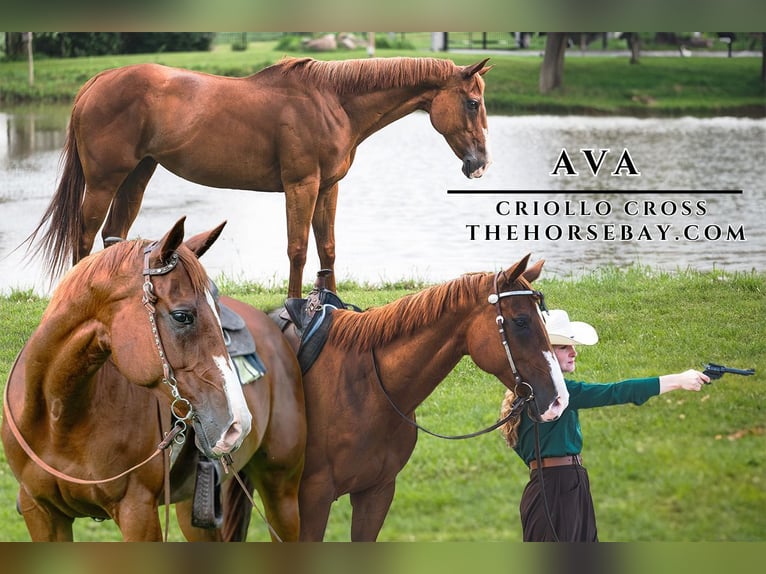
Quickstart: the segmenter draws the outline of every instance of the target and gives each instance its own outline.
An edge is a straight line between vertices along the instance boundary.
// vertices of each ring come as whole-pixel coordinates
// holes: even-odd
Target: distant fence
[[[532,33],[500,32],[451,32],[445,34],[447,40],[446,43],[447,50],[454,49],[494,49],[499,50],[508,49],[508,50],[528,47],[528,43]]]
[[[276,41],[287,33],[281,32],[217,32],[214,40],[214,44],[228,44],[240,42],[245,35],[248,42],[263,41]]]

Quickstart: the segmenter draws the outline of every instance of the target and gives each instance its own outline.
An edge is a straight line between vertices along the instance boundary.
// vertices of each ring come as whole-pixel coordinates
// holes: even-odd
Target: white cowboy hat
[[[598,343],[598,336],[596,330],[589,324],[577,321],[570,321],[566,311],[556,309],[545,313],[546,328],[552,346],[553,345],[575,345],[579,344],[588,345],[592,345]]]

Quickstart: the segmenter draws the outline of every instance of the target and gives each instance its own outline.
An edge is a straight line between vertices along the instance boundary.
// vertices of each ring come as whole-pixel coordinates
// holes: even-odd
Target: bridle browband
[[[472,438],[488,433],[502,426],[520,415],[525,405],[534,399],[534,393],[530,384],[523,381],[513,359],[505,328],[505,319],[502,313],[501,300],[508,297],[517,296],[531,296],[536,299],[541,310],[547,310],[542,292],[535,290],[518,290],[499,292],[498,285],[499,278],[502,272],[497,272],[494,278],[494,286],[495,292],[488,295],[488,303],[494,305],[497,311],[496,321],[504,350],[515,381],[514,392],[516,396],[512,404],[509,414],[488,427],[472,433],[460,435],[443,435],[426,429],[401,411],[385,388],[383,384],[375,354],[374,348],[371,350],[374,370],[378,384],[389,403],[397,414],[406,422],[420,430],[434,437],[451,440],[458,440]],[[528,389],[528,395],[524,396],[518,391],[522,385]]]

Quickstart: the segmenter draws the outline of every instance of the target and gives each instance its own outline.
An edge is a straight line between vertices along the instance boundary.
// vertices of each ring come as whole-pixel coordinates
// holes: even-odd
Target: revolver
[[[710,363],[705,365],[703,373],[709,377],[712,380],[720,379],[725,373],[735,374],[745,376],[749,376],[755,373],[754,369],[742,370],[744,369],[731,368],[721,365]]]

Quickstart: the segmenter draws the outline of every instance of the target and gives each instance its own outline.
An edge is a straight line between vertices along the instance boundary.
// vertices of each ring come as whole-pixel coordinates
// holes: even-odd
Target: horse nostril
[[[558,419],[568,405],[568,400],[566,401],[562,400],[561,396],[557,396],[552,402],[548,408],[543,414],[540,418],[542,421],[549,422]]]
[[[225,439],[227,443],[232,444],[238,440],[242,434],[242,426],[240,422],[236,421],[231,425],[225,434]]]

